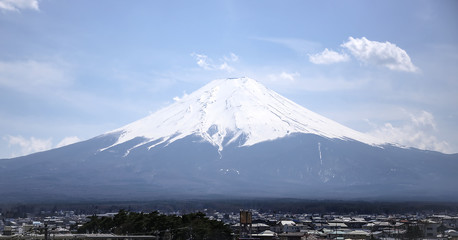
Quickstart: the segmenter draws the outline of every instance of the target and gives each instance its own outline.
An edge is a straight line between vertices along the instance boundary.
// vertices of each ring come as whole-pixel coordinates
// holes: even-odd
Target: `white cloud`
[[[225,62],[223,63],[217,67],[219,68],[217,69],[223,70],[229,72],[233,72],[235,69],[229,65]]]
[[[21,136],[11,136],[9,135],[4,138],[8,143],[9,146],[18,146],[20,150],[20,154],[12,154],[15,155],[25,155],[37,152],[48,150],[52,148],[52,140],[50,139],[40,139],[33,137],[28,138],[28,139]]]
[[[57,148],[72,144],[81,141],[77,136],[66,137],[60,141],[57,145],[54,146],[51,138],[45,139],[40,139],[35,137],[31,137],[27,138],[20,136],[21,135],[15,136],[8,135],[2,138],[8,143],[9,148],[13,150],[12,157],[21,156],[43,151],[49,150],[53,148]]]
[[[19,11],[23,9],[29,9],[39,11],[39,7],[38,0],[0,0],[0,8],[1,10],[10,11]]]
[[[358,39],[358,38],[349,37],[349,40],[341,45],[343,47],[350,51],[350,53],[354,56],[360,61],[366,64],[371,64],[379,66],[383,66],[393,70],[411,72],[416,72],[418,69],[412,62],[406,51],[400,48],[394,44],[389,42],[384,42],[371,41],[363,37]]]
[[[223,58],[225,61],[236,62],[237,62],[239,58],[236,54],[232,53],[230,53],[229,57],[224,56]]]
[[[323,52],[311,55],[309,55],[309,61],[315,64],[329,64],[348,61],[349,59],[348,55],[339,53],[331,50],[329,50],[326,48]]]
[[[211,70],[210,63],[208,62],[212,60],[208,58],[208,56],[200,54],[199,54],[194,53],[190,55],[193,56],[196,60],[197,65],[206,70]]]
[[[66,137],[57,144],[56,147],[57,148],[65,146],[81,141],[77,136],[69,136],[71,137]]]
[[[42,62],[31,60],[26,61],[4,62],[0,62],[0,86],[2,85],[16,90],[25,91],[35,91],[39,88],[54,88],[67,85],[71,82],[71,79],[66,72],[67,68],[66,64],[49,62]]]
[[[391,123],[386,123],[382,126],[373,125],[374,129],[367,133],[373,136],[384,140],[388,142],[396,143],[404,146],[413,147],[421,149],[438,151],[448,153],[452,152],[449,145],[446,141],[439,141],[435,135],[436,131],[436,124],[433,115],[425,111],[420,112],[422,113],[416,114],[409,113],[409,119],[402,124],[396,126]]]
[[[300,74],[296,72],[292,73],[288,73],[283,71],[279,74],[269,74],[267,78],[273,82],[288,82],[290,83],[295,81],[298,76],[299,78]]]
[[[182,97],[176,96],[172,99],[176,102],[180,101],[188,96],[189,95],[185,92],[184,92]]]
[[[194,57],[198,66],[205,70],[220,70],[225,71],[230,73],[231,72],[235,71],[234,67],[230,66],[228,62],[237,62],[239,58],[236,54],[232,53],[230,53],[229,57],[225,56],[219,61],[221,63],[214,63],[214,61],[206,55],[194,53],[192,53],[191,56]]]
[[[436,130],[436,124],[434,118],[434,117],[431,113],[424,111],[422,111],[421,114],[416,116],[417,115],[410,114],[410,118],[412,122],[413,122],[415,126],[431,128],[434,130]]]

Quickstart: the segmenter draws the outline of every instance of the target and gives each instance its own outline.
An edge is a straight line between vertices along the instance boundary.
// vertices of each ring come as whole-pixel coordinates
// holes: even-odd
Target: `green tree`
[[[409,225],[405,234],[405,237],[409,239],[414,239],[421,238],[423,237],[423,233],[419,226],[417,225],[411,225],[410,227]]]
[[[208,219],[205,214],[200,212],[188,214],[181,216],[160,214],[156,211],[147,214],[143,213],[128,212],[124,210],[120,210],[113,218],[105,217],[100,218],[94,215],[89,218],[89,221],[82,225],[77,231],[81,233],[112,233],[120,235],[124,235],[128,234],[133,235],[139,234],[146,235],[154,235],[162,238],[167,235],[176,240],[187,239],[231,239],[231,232],[229,227],[221,222]]]

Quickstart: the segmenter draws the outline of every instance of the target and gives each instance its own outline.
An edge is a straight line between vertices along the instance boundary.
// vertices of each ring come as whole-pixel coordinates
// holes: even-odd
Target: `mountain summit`
[[[458,200],[458,190],[455,185],[458,180],[458,155],[396,147],[350,129],[296,104],[249,78],[215,80],[172,104],[142,119],[91,139],[63,147],[22,157],[0,160],[0,202],[85,200],[140,200],[182,198],[272,197],[276,198],[290,197],[316,199],[424,200]]]
[[[181,98],[173,104],[137,121],[115,130],[109,133],[122,133],[116,143],[104,150],[139,137],[145,138],[136,147],[147,144],[151,148],[162,143],[170,143],[191,135],[198,135],[222,151],[225,145],[231,144],[242,136],[245,137],[239,146],[250,146],[260,142],[278,139],[294,133],[301,133],[314,134],[328,138],[347,139],[359,141],[371,145],[382,144],[382,141],[353,130],[313,112],[295,103],[267,88],[255,80],[246,77],[215,80],[194,92]]]

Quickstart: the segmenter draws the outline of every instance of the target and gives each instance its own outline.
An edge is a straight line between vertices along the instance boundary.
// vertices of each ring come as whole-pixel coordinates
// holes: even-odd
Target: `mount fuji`
[[[458,190],[455,185],[458,180],[458,154],[446,154],[396,146],[356,131],[317,114],[287,99],[252,79],[245,78],[215,80],[172,104],[142,119],[94,138],[67,146],[18,158],[0,160],[0,189],[3,201],[86,200],[134,200],[183,198],[233,197],[291,197],[315,199],[353,199],[458,200]]]
[[[131,140],[137,137],[141,137],[145,140],[133,148],[153,142],[148,148],[150,149],[159,144],[164,143],[170,144],[175,141],[191,135],[197,135],[207,142],[215,146],[220,151],[224,150],[224,145],[228,145],[243,136],[239,146],[251,146],[261,142],[273,140],[287,136],[294,133],[304,133],[313,134],[328,138],[351,139],[373,145],[384,143],[380,141],[348,128],[296,104],[273,91],[268,89],[253,79],[243,78],[239,79],[232,79],[216,80],[169,106],[147,117],[111,132],[113,134],[119,133],[120,137],[115,143],[104,150]]]

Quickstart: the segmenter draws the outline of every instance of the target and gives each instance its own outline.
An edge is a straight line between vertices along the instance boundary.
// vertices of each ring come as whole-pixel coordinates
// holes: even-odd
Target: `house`
[[[277,223],[277,226],[279,226],[279,230],[284,233],[299,232],[299,231],[298,227],[297,227],[295,222],[290,220],[282,220]]]
[[[362,230],[355,230],[344,233],[344,237],[346,239],[367,239],[371,236],[370,232],[369,232]]]
[[[252,233],[259,233],[263,232],[267,230],[270,230],[270,226],[264,223],[253,223],[252,226]]]
[[[10,226],[4,226],[3,233],[3,235],[7,236],[11,236],[13,233],[13,228]]]
[[[447,235],[449,239],[454,240],[458,240],[458,232],[455,230],[446,230],[445,233],[446,237]]]
[[[427,220],[422,222],[421,223],[421,228],[426,238],[433,238],[437,237],[438,233],[438,228],[440,225],[440,223],[431,220]]]
[[[269,230],[265,230],[265,231],[255,234],[252,234],[252,238],[254,238],[262,240],[271,240],[278,239],[277,237],[277,233],[274,232]]]
[[[302,232],[288,232],[286,233],[282,233],[278,234],[279,239],[282,240],[301,240],[306,237],[306,233]]]

